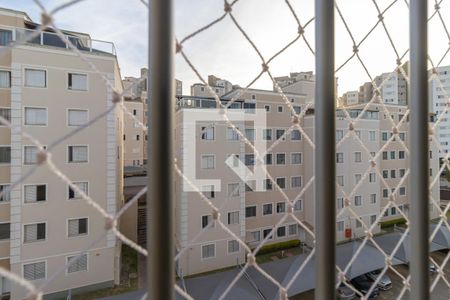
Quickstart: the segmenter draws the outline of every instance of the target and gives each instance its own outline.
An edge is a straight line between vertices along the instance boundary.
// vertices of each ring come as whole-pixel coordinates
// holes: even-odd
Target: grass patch
[[[404,225],[406,223],[406,219],[402,218],[398,218],[398,219],[389,220],[389,221],[380,222],[381,229],[384,229],[392,227],[395,225]]]

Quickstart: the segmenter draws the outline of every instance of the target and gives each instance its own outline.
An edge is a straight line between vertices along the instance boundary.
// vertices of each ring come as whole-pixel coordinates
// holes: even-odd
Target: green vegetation
[[[283,250],[295,247],[297,247],[301,244],[299,240],[292,240],[288,241],[270,244],[264,246],[257,252],[257,256],[265,254]]]
[[[393,227],[395,225],[404,225],[406,223],[406,219],[402,218],[398,218],[398,219],[391,220],[382,222],[380,222],[381,229],[390,228],[388,227]]]

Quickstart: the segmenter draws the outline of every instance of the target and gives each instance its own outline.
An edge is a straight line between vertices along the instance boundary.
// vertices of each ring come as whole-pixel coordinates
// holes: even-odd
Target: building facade
[[[201,179],[220,179],[218,186],[199,186],[209,201],[219,208],[221,221],[251,248],[256,247],[263,239],[268,238],[268,244],[291,240],[298,240],[312,245],[312,237],[290,216],[283,220],[289,206],[283,195],[294,202],[293,215],[311,230],[315,223],[315,207],[314,186],[321,183],[313,182],[314,170],[314,150],[307,137],[297,130],[287,131],[292,125],[292,111],[301,112],[308,103],[307,94],[285,93],[290,103],[285,103],[277,92],[260,90],[238,90],[220,97],[224,105],[238,94],[240,95],[230,108],[244,111],[245,114],[252,114],[254,109],[263,109],[266,113],[266,128],[255,128],[248,122],[234,122],[250,141],[261,139],[267,141],[268,151],[264,158],[265,167],[280,188],[281,193],[267,177],[262,184],[264,191],[255,190],[256,183],[251,180],[244,181],[223,162],[231,156],[240,161],[249,168],[254,168],[256,158],[251,148],[224,122],[204,120],[196,123],[195,129],[186,125],[190,122],[188,110],[199,109],[206,111],[217,106],[214,98],[186,96],[178,99],[176,119],[176,136],[175,141],[178,165],[183,173],[189,174],[190,162],[184,161],[185,157],[195,156],[195,176]],[[342,241],[365,236],[365,231],[380,218],[380,222],[401,218],[409,215],[409,190],[407,176],[409,162],[407,149],[409,141],[407,119],[395,131],[399,135],[392,138],[393,128],[390,118],[397,124],[406,115],[406,107],[401,105],[387,105],[389,117],[379,104],[374,104],[363,112],[364,105],[352,106],[348,113],[353,120],[363,113],[355,125],[354,133],[349,132],[349,121],[342,110],[336,112],[336,158],[337,178],[338,185],[336,203],[337,213],[337,240]],[[180,274],[190,275],[233,266],[246,260],[243,247],[238,243],[214,221],[214,210],[194,191],[184,191],[182,180],[177,177],[175,182],[176,200],[176,230],[177,250],[182,251],[178,266]],[[310,139],[314,141],[314,109],[309,107],[299,124]],[[438,173],[439,163],[435,147],[431,146],[430,157],[430,178]],[[431,219],[438,216],[438,208],[430,206]],[[433,199],[440,199],[437,185],[432,191]],[[186,141],[195,141],[195,147],[182,147]],[[380,223],[374,225],[373,233],[380,233]],[[350,206],[358,217],[351,213],[345,206]],[[269,237],[272,228],[275,232]]]
[[[47,284],[44,292],[51,297],[64,297],[69,289],[75,291],[111,286],[117,281],[120,268],[120,244],[111,232],[94,244],[101,234],[105,232],[105,220],[69,186],[43,164],[0,199],[0,265],[37,285],[48,279],[76,256],[81,254],[80,259]],[[113,91],[105,85],[103,78],[93,71],[49,29],[27,43],[5,50],[0,59],[1,86],[0,91],[0,113],[16,127],[20,129],[19,133],[0,125],[0,188],[4,190],[35,168],[38,161],[38,150],[30,140],[20,134],[26,132],[48,147],[55,141],[81,126],[113,105]],[[122,115],[119,110],[114,110],[105,117],[50,149],[52,162],[80,189],[92,198],[109,213],[113,214],[122,202]],[[90,37],[86,34],[64,31],[64,33],[83,54],[96,65],[118,91],[123,90],[116,55],[90,48]],[[0,24],[1,48],[34,33],[39,25],[35,23],[23,12],[0,9]],[[11,299],[24,299],[28,293],[24,288],[0,277],[0,294],[10,294]]]
[[[449,105],[450,85],[450,66],[445,66],[436,68],[436,72],[437,80],[431,80],[429,88],[430,99],[429,101],[430,107],[429,111],[435,114],[436,118],[441,116],[445,108]],[[448,117],[448,113],[447,111],[440,121],[438,128],[439,131],[437,135],[442,151],[438,154],[441,158],[445,157],[450,151],[450,118]]]

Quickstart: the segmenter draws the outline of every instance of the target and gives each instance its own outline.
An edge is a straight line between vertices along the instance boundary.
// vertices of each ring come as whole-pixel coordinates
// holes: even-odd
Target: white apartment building
[[[78,261],[50,281],[44,291],[48,299],[65,298],[69,289],[74,293],[111,286],[118,281],[120,272],[120,244],[111,232],[99,240],[100,235],[105,233],[105,220],[69,186],[43,165],[0,199],[0,266],[13,272],[38,286],[62,268],[69,260],[85,251]],[[26,132],[48,147],[54,142],[105,111],[113,105],[113,92],[105,84],[101,76],[95,73],[49,29],[27,43],[10,49],[4,49],[8,44],[34,33],[39,25],[33,22],[26,13],[0,8],[0,48],[5,51],[0,59],[0,114],[22,131]],[[54,163],[64,174],[108,212],[114,214],[118,206],[122,204],[122,115],[119,109],[115,111],[50,149]],[[37,163],[37,149],[30,140],[4,126],[0,126],[0,188],[4,190],[34,168]],[[91,48],[91,39],[88,34],[64,31],[64,33],[74,44],[111,82],[118,91],[122,90],[120,73],[115,53],[109,53]],[[24,288],[0,277],[0,294],[9,294],[12,299],[24,299],[28,293]]]
[[[208,84],[214,91],[219,97],[224,95],[232,91],[233,87],[232,83],[224,79],[219,78],[213,75],[208,75]],[[207,88],[205,84],[201,83],[196,83],[191,86],[191,96],[200,97],[214,97]],[[181,95],[180,93],[176,95]]]
[[[146,119],[145,114],[147,113],[146,104],[144,103],[145,99],[138,97],[134,98],[128,97],[124,97],[124,105],[133,116],[124,115],[124,130],[123,134],[124,154],[124,166],[141,166],[145,164],[147,155],[145,144],[144,144],[147,139],[147,131],[142,128],[142,124],[146,124]]]
[[[355,134],[364,142],[364,148],[355,137],[346,138],[336,150],[336,161],[332,162],[337,164],[337,181],[341,188],[337,193],[336,206],[338,212],[349,204],[360,218],[356,218],[347,210],[337,218],[337,241],[364,236],[365,229],[361,222],[369,226],[383,213],[380,222],[402,218],[399,209],[409,216],[409,196],[408,179],[402,181],[409,167],[408,152],[404,145],[408,146],[408,122],[398,127],[399,136],[386,147],[375,160],[374,168],[371,168],[371,160],[390,138],[393,133],[392,125],[380,104],[372,104],[355,126]],[[183,155],[192,154],[193,147],[186,148],[182,146],[185,140],[195,141],[196,173],[199,179],[221,179],[220,190],[212,188],[205,193],[212,203],[221,208],[220,218],[231,230],[251,247],[256,247],[270,232],[288,209],[282,196],[268,180],[263,181],[266,191],[254,191],[255,182],[249,181],[244,183],[224,162],[227,157],[233,154],[250,168],[255,164],[255,157],[250,148],[223,122],[205,121],[197,123],[195,130],[188,131],[185,122],[186,111],[195,108],[209,109],[216,107],[215,99],[187,96],[178,100],[176,119],[176,145],[177,161],[182,171],[187,173],[189,166],[183,159]],[[198,237],[199,232],[213,220],[211,208],[194,192],[183,192],[182,181],[177,177],[175,184],[177,225],[176,223],[177,249],[187,248],[181,257],[179,265],[184,276],[232,266],[245,260],[242,247],[217,225],[208,228]],[[313,176],[314,150],[300,132],[295,130],[284,137],[265,157],[266,167],[288,198],[293,200]],[[243,110],[250,115],[255,108],[265,109],[267,113],[266,128],[254,128],[247,122],[235,124],[250,140],[265,139],[269,147],[292,126],[291,112],[276,92],[250,89],[246,91],[236,90],[220,98],[225,103],[238,93],[243,93],[230,108]],[[314,184],[321,184],[314,181],[295,202],[294,215],[311,229],[315,223]],[[311,244],[311,238],[289,217],[277,228],[268,243],[297,239]],[[340,109],[336,115],[337,143],[349,132],[349,122]],[[300,124],[310,138],[314,141],[314,109],[310,107]],[[306,94],[290,94],[286,95],[297,112],[301,111],[307,102]],[[405,116],[406,107],[399,105],[387,105],[391,117],[396,124]],[[431,147],[430,158],[430,178],[439,171],[438,160],[435,147]],[[349,108],[350,118],[356,118],[365,104]],[[393,198],[398,206],[382,210]],[[438,210],[430,205],[431,218],[438,217]],[[437,185],[432,192],[433,199],[440,199]],[[380,224],[375,227],[374,233],[379,233]]]
[[[440,83],[436,80],[430,81],[429,91],[430,97],[429,103],[430,105],[430,112],[434,113],[436,118],[440,116],[449,102],[450,88],[450,66],[444,66],[436,68],[438,80],[440,81]],[[447,112],[440,121],[438,128],[439,132],[437,134],[438,140],[443,150],[444,151],[439,153],[439,155],[442,158],[449,153],[450,149],[450,118],[448,112]]]
[[[312,71],[307,72],[292,72],[289,76],[285,76],[275,77],[274,79],[283,91],[288,93],[305,94],[307,102],[313,102],[315,97],[315,76]],[[276,87],[274,85],[273,89],[276,91]]]

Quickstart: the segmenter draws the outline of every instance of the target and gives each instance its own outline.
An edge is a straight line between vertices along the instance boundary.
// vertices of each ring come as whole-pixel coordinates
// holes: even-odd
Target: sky
[[[61,11],[54,16],[57,26],[63,29],[89,33],[93,39],[110,41],[115,44],[122,76],[139,76],[140,68],[147,65],[148,33],[148,11],[140,0],[84,0]],[[230,19],[226,17],[223,21],[184,43],[183,50],[205,79],[209,73],[242,86],[248,85],[261,70],[261,60]],[[297,34],[297,24],[284,0],[240,0],[233,7],[233,15],[267,60],[295,38]],[[223,14],[223,0],[174,0],[175,35],[179,40]],[[358,52],[372,78],[384,72],[392,72],[396,66],[396,55],[383,27],[379,24],[370,35],[361,45]],[[378,19],[378,12],[373,0],[338,0],[337,4],[356,42],[360,41],[376,23]],[[392,3],[391,7],[384,15],[384,21],[400,57],[408,48],[408,8],[405,0],[379,0],[375,0],[381,12]],[[301,38],[269,64],[269,68],[274,76],[283,76],[293,72],[314,71],[314,56]],[[337,72],[338,82],[338,94],[351,90],[356,90],[362,83],[371,80],[362,65],[355,57]],[[436,15],[429,24],[429,55],[435,63],[439,62],[449,46],[449,41],[440,20]],[[338,13],[335,17],[336,27],[336,67],[342,65],[352,54],[353,43]],[[31,0],[0,0],[0,6],[27,12],[34,21],[40,22],[40,8]],[[182,80],[184,93],[189,93],[189,86],[200,81],[181,57],[176,55],[175,74],[178,79]],[[303,25],[314,16],[314,0],[289,0]],[[450,0],[444,0],[441,4],[441,12],[450,30]],[[266,73],[252,87],[272,90],[272,84]],[[314,49],[314,21],[305,28],[305,36]],[[49,10],[69,0],[40,0]],[[450,66],[450,52],[440,64]],[[430,0],[430,15],[433,11],[434,1]],[[406,56],[401,62],[408,61]]]

